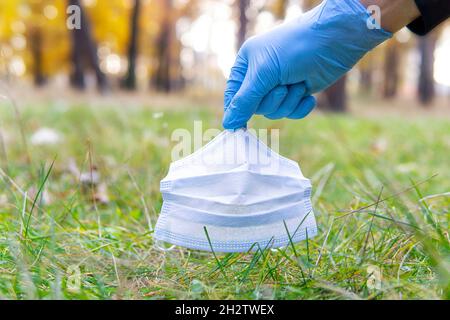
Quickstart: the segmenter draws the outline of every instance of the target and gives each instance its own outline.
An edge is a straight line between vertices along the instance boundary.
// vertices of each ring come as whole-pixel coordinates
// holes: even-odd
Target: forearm
[[[394,33],[410,23],[421,15],[418,9],[414,0],[360,0],[362,4],[366,7],[373,5],[378,6],[381,10],[381,27],[386,30]]]

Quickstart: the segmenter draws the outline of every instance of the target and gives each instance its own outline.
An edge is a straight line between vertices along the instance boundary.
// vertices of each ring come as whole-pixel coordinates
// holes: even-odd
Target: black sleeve
[[[421,14],[422,15],[407,26],[413,32],[419,35],[424,35],[429,32],[439,24],[445,20],[450,17],[450,0],[415,0],[417,6]]]

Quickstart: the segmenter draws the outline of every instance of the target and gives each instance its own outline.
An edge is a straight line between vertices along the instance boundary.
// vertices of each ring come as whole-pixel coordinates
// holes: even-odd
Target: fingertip
[[[304,96],[306,89],[305,84],[303,82],[285,86],[286,90],[286,94],[279,105],[276,110],[271,113],[265,113],[266,118],[273,120],[277,119],[281,119],[286,117],[292,113],[297,107],[302,100]]]
[[[298,97],[303,97],[305,94],[307,89],[306,86],[305,82],[299,82],[301,83],[297,83],[290,86],[290,90]]]
[[[225,130],[226,129],[232,129],[231,126],[231,121],[230,116],[231,118],[230,112],[228,107],[227,109],[225,109],[224,115],[223,117],[222,124]]]
[[[275,114],[276,115],[271,114],[267,114],[265,115],[264,116],[264,117],[270,120],[277,120],[283,118],[279,116]]]
[[[263,99],[260,105],[257,109],[255,113],[256,114],[263,115],[270,114],[276,111],[279,107],[286,97],[288,93],[288,88],[284,85],[280,85],[271,90]]]
[[[235,106],[231,106],[225,110],[222,124],[225,129],[229,129],[229,130],[241,128],[246,126],[248,120],[249,120],[246,115],[238,111]]]
[[[303,98],[299,104],[296,108],[291,114],[287,116],[287,118],[292,119],[301,119],[305,117],[313,110],[317,103],[316,98],[313,96],[308,96],[304,98]]]
[[[311,96],[307,96],[303,99],[305,100],[305,104],[309,104],[313,108],[317,105],[317,101],[315,97],[316,96],[309,95]]]

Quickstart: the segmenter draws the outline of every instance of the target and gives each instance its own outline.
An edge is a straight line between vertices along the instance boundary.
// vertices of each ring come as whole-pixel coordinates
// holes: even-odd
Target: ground
[[[220,128],[220,111],[197,102],[189,104],[172,98],[172,108],[154,105],[155,101],[123,105],[105,103],[98,107],[89,102],[78,103],[55,100],[48,102],[19,101],[15,109],[7,98],[0,105],[0,298],[131,299],[219,299],[238,298],[261,299],[450,299],[449,255],[450,251],[448,232],[450,196],[450,119],[432,113],[415,115],[335,115],[315,113],[306,120],[271,122],[256,118],[250,125],[255,128],[280,128],[280,153],[299,162],[304,175],[312,179],[314,205],[319,231],[315,238],[281,249],[239,254],[215,254],[168,247],[153,241],[152,235],[161,205],[159,182],[164,176],[170,163],[171,133],[176,128],[193,129],[193,121],[202,119],[204,128]],[[44,127],[57,131],[53,141],[39,141],[34,134]]]

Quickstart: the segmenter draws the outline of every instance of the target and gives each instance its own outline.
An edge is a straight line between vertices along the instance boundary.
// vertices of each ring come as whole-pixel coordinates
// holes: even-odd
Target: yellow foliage
[[[24,63],[28,72],[33,69],[34,60],[31,51],[37,33],[41,34],[42,61],[44,74],[53,74],[61,70],[67,66],[67,57],[69,50],[69,44],[68,31],[65,24],[66,18],[66,10],[65,1],[57,0],[10,0],[0,2],[0,43],[2,48],[6,48],[6,50],[2,50],[2,59],[7,63],[12,59],[20,58]]]
[[[36,40],[36,32],[41,33],[42,63],[44,75],[52,75],[63,72],[67,74],[70,64],[71,35],[66,25],[68,16],[66,12],[68,4],[68,0],[9,0],[0,2],[0,43],[2,64],[7,64],[14,59],[18,58],[25,63],[27,75],[33,70],[34,59],[32,47]],[[82,0],[81,2],[88,18],[94,38],[100,50],[100,55],[113,53],[125,57],[127,53],[130,29],[130,19],[135,0]],[[139,53],[149,61],[155,54],[155,40],[158,36],[166,8],[166,0],[142,0],[139,30]],[[173,0],[173,6],[169,13],[175,21],[181,16],[191,14],[196,0],[181,1]]]

